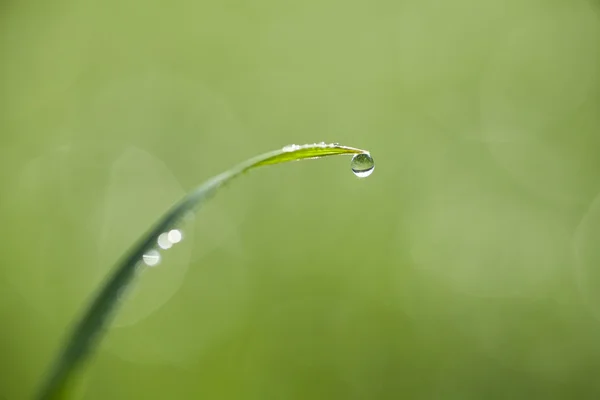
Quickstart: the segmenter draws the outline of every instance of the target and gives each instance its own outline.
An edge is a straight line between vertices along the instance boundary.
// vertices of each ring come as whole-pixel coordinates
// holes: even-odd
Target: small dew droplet
[[[172,229],[174,230],[169,231],[167,235],[169,242],[173,244],[179,243],[183,238],[182,232],[181,231],[177,229]]]
[[[177,229],[173,229],[168,232],[164,232],[157,237],[157,243],[160,248],[164,250],[170,249],[173,245],[178,243],[182,241],[183,237],[181,230]]]
[[[166,231],[158,236],[157,243],[159,247],[166,250],[167,249],[171,248],[173,244],[169,239],[168,234]]]
[[[283,147],[282,151],[287,152],[292,152],[300,149],[300,146],[295,144],[290,144],[292,145],[287,145]]]
[[[364,178],[370,176],[374,170],[375,166],[373,158],[367,153],[362,153],[354,156],[351,161],[351,167],[352,171],[356,176],[360,178]]]
[[[154,250],[150,250],[145,254],[142,256],[144,263],[148,266],[155,266],[159,264],[161,259],[160,254],[158,251],[153,249]]]

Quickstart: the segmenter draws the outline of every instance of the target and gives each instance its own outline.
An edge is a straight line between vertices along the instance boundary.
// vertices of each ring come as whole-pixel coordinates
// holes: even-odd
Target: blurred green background
[[[292,143],[337,142],[370,150],[378,166],[370,179],[358,180],[350,171],[348,157],[262,168],[223,190],[185,226],[182,245],[165,253],[161,264],[145,272],[87,370],[84,399],[532,399],[597,399],[600,395],[600,10],[597,2],[524,0],[288,1],[2,1],[0,10],[0,399],[24,399],[31,395],[70,326],[119,256],[178,198],[204,180],[251,156]]]

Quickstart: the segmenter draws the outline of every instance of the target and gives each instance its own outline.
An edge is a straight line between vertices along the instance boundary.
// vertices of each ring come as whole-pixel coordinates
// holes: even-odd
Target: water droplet
[[[158,251],[153,249],[153,250],[148,251],[147,253],[143,255],[143,259],[144,263],[148,266],[155,266],[159,264],[161,259],[160,254]]]
[[[282,151],[287,152],[292,152],[300,149],[300,146],[295,144],[291,144],[283,147]]]
[[[352,171],[356,176],[360,178],[364,178],[370,176],[374,170],[375,166],[373,158],[367,153],[362,153],[354,156],[351,161],[351,167]]]
[[[162,249],[166,250],[171,248],[175,244],[180,243],[183,239],[183,235],[181,230],[177,229],[173,229],[168,232],[164,232],[158,236],[157,241],[158,246]]]
[[[177,229],[174,229],[170,231],[169,232],[167,235],[169,242],[173,244],[179,243],[183,238],[182,233],[181,231]]]
[[[158,236],[157,243],[159,247],[166,250],[167,249],[171,248],[173,244],[169,239],[168,237],[168,233],[164,232]]]

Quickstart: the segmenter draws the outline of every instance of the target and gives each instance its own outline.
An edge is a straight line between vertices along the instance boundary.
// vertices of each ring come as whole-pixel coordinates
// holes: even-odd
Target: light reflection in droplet
[[[177,229],[172,229],[174,230],[169,231],[167,236],[168,240],[171,244],[175,244],[180,242],[182,239],[183,238],[182,235],[181,231]]]
[[[159,264],[161,259],[160,254],[158,251],[153,249],[153,250],[148,251],[147,253],[143,255],[143,259],[144,263],[148,266],[155,266]]]
[[[166,250],[172,247],[173,243],[169,240],[168,233],[164,232],[158,236],[157,243],[159,247]]]

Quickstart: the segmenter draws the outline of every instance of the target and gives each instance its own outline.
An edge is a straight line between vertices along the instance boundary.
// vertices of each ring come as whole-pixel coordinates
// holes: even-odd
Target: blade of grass
[[[321,144],[295,145],[286,146],[282,149],[266,153],[241,163],[227,171],[208,180],[186,196],[162,217],[149,232],[145,234],[117,264],[112,274],[97,294],[82,317],[75,326],[51,368],[47,377],[37,397],[39,399],[50,400],[66,399],[75,392],[75,376],[80,375],[83,362],[90,354],[117,307],[124,291],[132,282],[135,276],[136,266],[142,259],[143,255],[154,246],[159,235],[175,226],[186,215],[194,210],[211,196],[222,186],[238,176],[257,167],[307,159],[314,159],[337,155],[354,155],[368,152],[360,149],[334,144]]]

